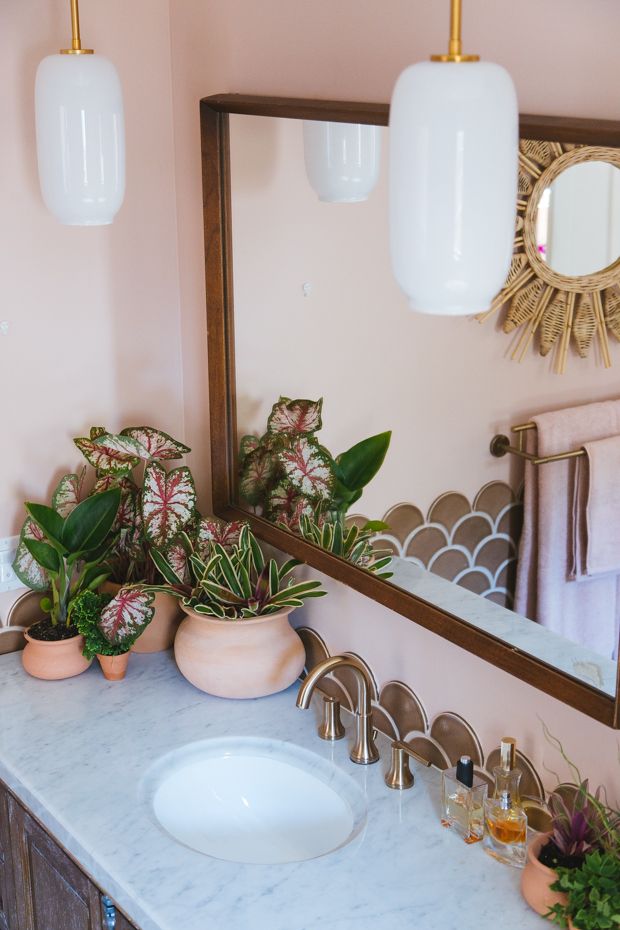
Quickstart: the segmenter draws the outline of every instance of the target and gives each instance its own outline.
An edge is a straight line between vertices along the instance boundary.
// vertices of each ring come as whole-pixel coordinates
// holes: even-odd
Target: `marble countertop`
[[[539,930],[546,925],[523,902],[518,889],[520,873],[489,858],[479,844],[469,847],[439,823],[440,775],[413,763],[416,785],[403,793],[388,789],[382,781],[389,757],[389,741],[380,739],[381,761],[373,766],[356,766],[348,759],[353,723],[346,715],[347,738],[331,745],[316,736],[320,697],[305,713],[295,707],[296,688],[256,701],[225,701],[201,693],[179,675],[170,652],[153,655],[133,655],[126,680],[108,684],[96,666],[77,678],[59,682],[41,682],[24,674],[19,653],[0,657],[0,777],[142,930],[379,930],[400,930],[404,927],[428,930],[496,930],[498,924],[521,930]],[[150,767],[165,754],[192,742],[227,736],[272,738],[296,744],[330,761],[355,781],[366,797],[368,812],[364,830],[352,843],[319,859],[283,865],[244,865],[209,858],[176,843],[154,822],[144,789]]]

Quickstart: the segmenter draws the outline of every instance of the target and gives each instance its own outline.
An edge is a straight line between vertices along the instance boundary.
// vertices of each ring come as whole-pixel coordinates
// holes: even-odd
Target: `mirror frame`
[[[204,233],[213,505],[214,514],[224,520],[246,520],[259,538],[467,651],[608,726],[620,730],[620,661],[615,699],[453,615],[273,525],[265,519],[246,512],[237,503],[238,463],[236,436],[236,396],[232,254],[229,114],[372,124],[389,126],[389,106],[385,104],[239,95],[210,96],[200,101]],[[523,115],[519,118],[521,138],[605,146],[620,148],[620,122]]]

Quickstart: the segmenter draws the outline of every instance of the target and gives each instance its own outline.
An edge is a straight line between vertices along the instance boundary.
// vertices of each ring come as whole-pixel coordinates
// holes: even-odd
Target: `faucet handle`
[[[391,748],[391,763],[390,768],[385,777],[385,783],[390,788],[400,790],[411,788],[414,783],[414,778],[409,766],[409,757],[411,757],[424,766],[429,767],[432,763],[420,755],[414,750],[401,741],[393,741]]]
[[[345,736],[345,731],[340,718],[340,705],[339,701],[330,696],[323,696],[323,721],[318,729],[318,734],[321,739],[332,741],[341,739]]]

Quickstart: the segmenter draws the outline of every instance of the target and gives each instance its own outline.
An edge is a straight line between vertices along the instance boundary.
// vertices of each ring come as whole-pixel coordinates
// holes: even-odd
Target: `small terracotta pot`
[[[130,652],[127,652],[116,656],[111,656],[96,654],[98,659],[105,679],[111,681],[118,681],[124,679],[126,674]]]
[[[54,642],[48,642],[35,639],[30,636],[28,632],[24,632],[26,646],[22,653],[23,668],[32,676],[45,680],[58,680],[72,677],[80,674],[88,669],[92,660],[86,659],[82,654],[84,643],[84,636],[78,635],[67,639]]]
[[[305,651],[300,638],[288,621],[289,608],[274,614],[243,620],[221,620],[199,614],[183,607],[188,616],[180,625],[174,644],[175,659],[183,676],[199,689],[215,696],[240,699],[261,697],[279,692],[290,686],[300,675],[305,663]]]
[[[549,840],[549,834],[538,834],[530,843],[528,847],[526,864],[523,870],[521,878],[521,889],[523,896],[529,905],[539,914],[543,916],[556,904],[566,904],[568,899],[565,893],[553,891],[549,888],[558,878],[557,872],[539,861],[538,856],[542,848]]]
[[[183,615],[178,599],[164,592],[157,592],[154,597],[153,605],[155,609],[153,619],[134,644],[131,651],[138,653],[153,653],[163,651],[172,647],[176,633]],[[102,584],[100,591],[116,595],[122,586],[117,583],[107,581]]]

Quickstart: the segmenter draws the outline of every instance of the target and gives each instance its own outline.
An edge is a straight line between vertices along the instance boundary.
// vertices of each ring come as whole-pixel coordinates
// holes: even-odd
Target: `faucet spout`
[[[305,709],[309,707],[313,692],[321,679],[337,668],[349,668],[354,672],[357,683],[357,704],[355,713],[357,727],[356,740],[350,758],[358,764],[368,764],[378,761],[379,753],[376,747],[372,722],[372,708],[371,697],[372,685],[366,668],[357,657],[341,655],[329,658],[318,664],[308,675],[300,687],[296,703],[299,708]]]

